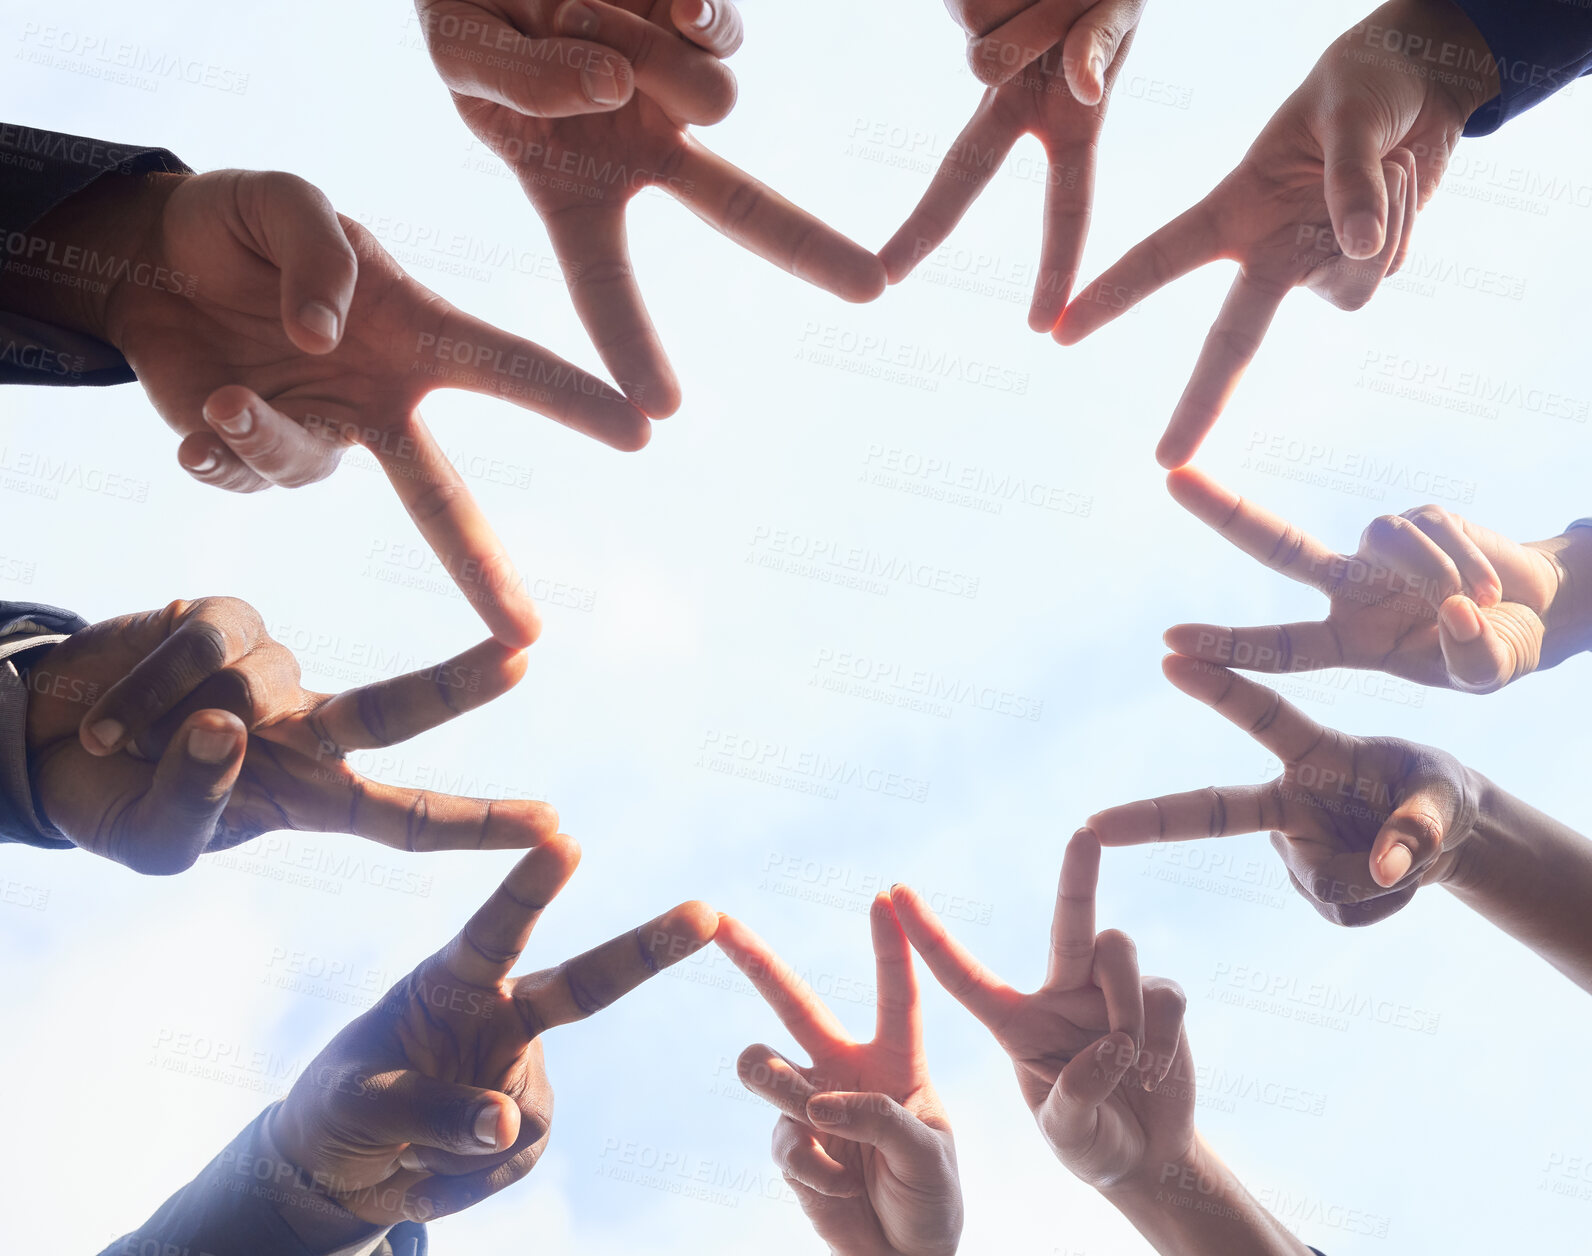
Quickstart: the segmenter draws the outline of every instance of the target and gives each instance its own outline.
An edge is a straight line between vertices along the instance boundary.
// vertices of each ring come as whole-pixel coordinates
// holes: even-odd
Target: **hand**
[[[397,848],[415,850],[527,848],[557,830],[556,812],[541,802],[475,800],[379,784],[363,777],[343,761],[348,751],[392,746],[488,702],[515,686],[525,671],[525,656],[491,640],[434,667],[330,696],[303,690],[293,653],[269,637],[256,610],[235,598],[208,598],[94,624],[49,649],[30,669],[26,745],[36,802],[45,817],[78,846],[146,874],[167,875],[187,870],[202,853],[238,845],[271,830],[347,832]]]
[[[317,1188],[360,1220],[378,1225],[434,1219],[466,1209],[528,1175],[546,1146],[552,1114],[552,1091],[543,1067],[541,1034],[586,1018],[711,941],[718,918],[701,903],[687,903],[578,957],[518,979],[509,977],[541,914],[572,876],[580,854],[573,840],[558,834],[530,850],[456,938],[387,993],[379,1004],[351,1023],[312,1061],[270,1120],[269,1138],[287,1161],[312,1176]]]
[[[1435,505],[1378,518],[1369,525],[1354,556],[1340,555],[1292,525],[1231,492],[1191,467],[1169,475],[1171,494],[1181,505],[1259,562],[1329,596],[1331,606],[1323,621],[1249,628],[1179,625],[1166,633],[1167,646],[1181,654],[1246,670],[1273,673],[1344,667],[1377,670],[1422,684],[1476,693],[1490,693],[1542,667],[1554,666],[1585,646],[1579,600],[1592,586],[1592,575],[1580,572],[1592,547],[1592,532],[1579,528],[1554,541],[1521,545]]]
[[[1165,661],[1165,675],[1183,692],[1208,704],[1283,762],[1283,774],[1271,783],[1199,790],[1113,807],[1088,821],[1102,843],[1111,846],[1211,838],[1268,831],[1296,888],[1329,922],[1350,927],[1378,922],[1405,906],[1422,885],[1448,881],[1480,818],[1481,781],[1450,756],[1432,748],[1389,738],[1359,738],[1320,726],[1273,691],[1223,668],[1175,655]]]
[[[1133,941],[1117,930],[1095,933],[1095,899],[1101,844],[1086,830],[1071,839],[1063,861],[1044,984],[1033,994],[1021,994],[984,969],[949,933],[913,890],[897,885],[891,895],[905,933],[938,981],[993,1034],[1014,1064],[1020,1090],[1048,1144],[1068,1170],[1098,1190],[1155,1185],[1167,1165],[1192,1164],[1196,1151],[1193,1067],[1183,1026],[1185,995],[1175,983],[1157,978],[1141,979]]]
[[[82,328],[120,348],[166,422],[184,436],[178,459],[200,481],[236,491],[306,484],[329,476],[350,443],[365,444],[382,466],[416,525],[496,637],[512,646],[530,645],[539,630],[536,612],[505,550],[418,413],[420,399],[439,387],[461,388],[510,400],[622,449],[640,448],[649,433],[646,419],[608,386],[535,345],[473,319],[409,278],[361,226],[337,216],[318,189],[288,174],[222,171],[200,176],[102,177],[40,231],[71,243],[113,235],[106,251],[131,254],[137,266],[80,314]],[[143,217],[136,233],[105,225],[135,214]]]
[[[839,1256],[949,1256],[957,1250],[963,1221],[962,1200],[951,1129],[929,1077],[922,1039],[918,991],[909,948],[887,896],[877,897],[870,914],[878,981],[876,1034],[868,1044],[855,1043],[804,981],[743,923],[723,917],[715,940],[762,994],[813,1063],[802,1068],[764,1044],[748,1047],[738,1060],[742,1083],[782,1111],[774,1133],[774,1157],[820,1238]]]
[[[609,369],[635,404],[653,418],[671,415],[680,405],[680,389],[636,283],[626,239],[627,204],[648,185],[662,187],[715,228],[757,255],[849,301],[872,301],[885,289],[882,267],[869,253],[698,144],[687,126],[715,122],[727,114],[735,98],[734,79],[712,54],[729,54],[740,39],[729,0],[712,0],[710,29],[726,32],[699,49],[690,27],[702,0],[627,0],[622,4],[496,0],[489,6],[522,37],[499,84],[454,77],[443,67],[461,117],[478,138],[508,164],[543,221],[568,280],[577,312]],[[572,101],[559,117],[544,86],[541,68],[550,48],[582,48],[569,54],[596,82],[586,101],[607,106],[609,112],[584,112]],[[441,62],[435,13],[467,7],[421,0],[435,57]]]
[[[1049,164],[1041,261],[1028,319],[1033,331],[1050,331],[1061,317],[1076,280],[1091,217],[1097,150],[1109,93],[1125,61],[1145,0],[1045,0],[1017,7],[1008,0],[948,0],[949,9],[971,34],[970,59],[981,80],[991,83],[972,119],[952,145],[918,207],[880,252],[890,283],[898,283],[947,238],[1023,135],[1032,134],[1044,144]],[[1006,18],[1005,24],[989,29],[989,23]]]
[[[1334,42],[1302,85],[1269,122],[1236,169],[1199,203],[1138,245],[1075,298],[1055,332],[1058,342],[1073,345],[1166,284],[1216,259],[1235,259],[1241,267],[1156,454],[1168,469],[1188,463],[1219,417],[1286,295],[1294,286],[1308,286],[1341,308],[1355,310],[1369,301],[1384,277],[1398,271],[1408,250],[1416,213],[1433,195],[1470,114],[1498,91],[1496,67],[1481,35],[1452,0],[1393,0]],[[1435,71],[1422,55],[1434,49],[1457,51],[1456,63],[1483,77]]]

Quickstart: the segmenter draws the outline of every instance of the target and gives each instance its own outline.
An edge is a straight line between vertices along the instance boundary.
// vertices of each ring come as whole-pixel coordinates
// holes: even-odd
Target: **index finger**
[[[1243,552],[1269,568],[1330,596],[1335,590],[1344,558],[1309,534],[1223,486],[1198,469],[1184,465],[1167,476],[1168,489],[1176,502]]]
[[[851,1039],[837,1019],[795,971],[762,939],[742,922],[730,915],[721,919],[715,941],[746,976],[799,1044],[815,1058],[819,1052],[835,1045],[849,1043]]]
[[[1059,344],[1072,346],[1138,304],[1141,300],[1191,271],[1222,257],[1221,217],[1207,197],[1139,243],[1074,297],[1053,333]]]
[[[805,281],[853,303],[871,302],[883,293],[886,285],[884,266],[875,255],[728,162],[695,143],[688,140],[678,167],[679,179],[670,181],[669,190],[705,221],[744,248]]]
[[[581,857],[577,843],[560,833],[536,846],[517,863],[499,887],[439,955],[441,962],[460,980],[480,987],[495,987],[507,977],[519,958],[542,912],[573,875]]]
[[[988,1028],[996,1032],[1005,1015],[1020,996],[981,964],[949,934],[942,923],[915,891],[904,885],[895,885],[891,891],[891,898],[904,933],[942,987]]]
[[[514,648],[524,648],[538,639],[541,623],[536,609],[504,546],[451,463],[415,411],[391,431],[373,429],[367,443],[416,527],[469,603],[500,642]]]
[[[1273,690],[1225,668],[1179,655],[1168,655],[1163,664],[1164,675],[1181,691],[1203,702],[1254,738],[1259,744],[1287,764],[1304,759],[1321,741],[1328,731]]]
[[[921,1042],[921,1007],[911,948],[898,919],[889,895],[881,893],[875,898],[870,911],[870,925],[876,961],[877,995],[875,1043],[887,1045],[904,1054],[914,1052]]]
[[[1100,841],[1091,829],[1085,828],[1074,835],[1066,849],[1059,878],[1057,897],[1051,930],[1046,987],[1058,990],[1076,989],[1088,983],[1094,968],[1096,929],[1096,894],[1100,861]]]
[[[1269,326],[1290,289],[1289,285],[1259,279],[1241,271],[1204,343],[1194,371],[1157,450],[1157,460],[1168,469],[1184,465],[1192,457],[1216,423],[1262,343]]]
[[[515,983],[514,999],[533,1036],[555,1027],[582,1020],[607,1007],[656,974],[690,956],[713,940],[720,917],[701,902],[687,902],[656,918],[556,967],[525,976]]]

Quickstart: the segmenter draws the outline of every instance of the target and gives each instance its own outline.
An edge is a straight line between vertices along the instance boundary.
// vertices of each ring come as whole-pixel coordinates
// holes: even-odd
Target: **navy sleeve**
[[[371,1249],[383,1256],[428,1256],[426,1228],[405,1221],[384,1232],[374,1226],[335,1253],[311,1251],[282,1216],[296,1209],[331,1212],[353,1221],[334,1201],[305,1187],[298,1172],[275,1157],[261,1139],[262,1113],[189,1183],[176,1193],[143,1225],[106,1247],[99,1256],[310,1256],[351,1256]]]
[[[1455,0],[1485,38],[1496,62],[1502,86],[1500,95],[1477,110],[1468,121],[1464,134],[1471,137],[1491,134],[1506,123],[1592,71],[1592,7],[1563,0]]]
[[[29,676],[28,665],[31,653],[87,626],[86,621],[72,612],[45,605],[25,602],[0,602],[0,843],[14,842],[54,849],[70,849],[74,846],[48,823],[34,808],[27,760],[25,731]]]
[[[58,274],[77,275],[85,282],[102,281],[121,259],[100,258],[90,250],[76,249],[70,258],[49,242],[30,235],[30,229],[54,208],[105,174],[191,173],[188,167],[167,150],[98,140],[0,122],[0,270],[24,274],[27,267],[45,265]],[[133,382],[134,374],[119,352],[100,340],[0,310],[0,384],[105,385]]]

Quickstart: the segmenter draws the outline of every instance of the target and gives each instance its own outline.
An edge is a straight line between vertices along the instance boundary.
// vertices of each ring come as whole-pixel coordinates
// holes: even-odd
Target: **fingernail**
[[[488,1104],[479,1109],[474,1122],[474,1134],[478,1142],[487,1147],[497,1148],[500,1111],[496,1104]]]
[[[124,736],[125,728],[120,722],[113,719],[106,719],[98,722],[90,727],[90,734],[104,749],[111,749]]]
[[[1097,53],[1089,57],[1088,66],[1091,76],[1095,82],[1103,85],[1103,80],[1105,69],[1105,63],[1103,57]]]
[[[1443,605],[1439,612],[1444,626],[1460,643],[1469,643],[1481,635],[1481,625],[1478,616],[1467,599],[1452,599]]]
[[[1411,854],[1407,847],[1397,844],[1385,854],[1380,863],[1381,876],[1385,886],[1394,885],[1408,873],[1412,864]]]
[[[577,0],[573,0],[559,11],[556,20],[557,27],[563,33],[580,37],[588,37],[596,33],[599,27],[599,16],[593,9]]]
[[[810,1120],[817,1124],[826,1125],[843,1125],[846,1121],[846,1111],[843,1105],[833,1102],[825,1103],[821,1096],[810,1100],[807,1106],[807,1114]]]
[[[588,68],[583,70],[581,75],[582,87],[589,100],[598,105],[609,106],[618,105],[624,99],[617,76],[612,67],[612,63],[607,63],[601,68]]]
[[[200,476],[207,475],[214,471],[219,464],[219,460],[213,450],[206,450],[201,459],[188,467],[190,473]]]
[[[190,759],[209,764],[223,763],[233,753],[237,740],[235,732],[221,731],[205,728],[196,728],[191,731],[187,745],[187,752]]]
[[[709,0],[703,0],[701,10],[692,23],[696,29],[706,29],[714,19],[714,9]]]
[[[1373,257],[1380,251],[1382,231],[1381,225],[1375,215],[1369,211],[1356,211],[1345,220],[1340,246],[1345,254],[1353,259],[1362,260]]]
[[[329,306],[319,301],[311,301],[304,304],[299,311],[298,317],[303,326],[327,340],[336,340],[339,332],[339,319],[337,313]]]
[[[251,406],[246,406],[234,414],[224,418],[218,417],[212,419],[213,425],[227,436],[238,438],[247,437],[255,427],[255,417]]]
[[[410,1147],[400,1154],[398,1161],[400,1167],[413,1172],[424,1172],[428,1171],[414,1148]]]

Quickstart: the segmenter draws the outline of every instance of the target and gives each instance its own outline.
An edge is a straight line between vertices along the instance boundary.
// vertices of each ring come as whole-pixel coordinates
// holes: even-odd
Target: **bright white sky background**
[[[687,398],[642,454],[623,456],[502,403],[439,393],[426,414],[529,576],[576,592],[542,604],[547,626],[525,682],[502,702],[364,765],[390,780],[552,800],[585,848],[584,867],[537,931],[527,962],[555,962],[690,896],[744,916],[819,986],[859,1035],[873,1024],[867,898],[898,878],[931,891],[979,957],[1017,984],[1038,980],[1062,844],[1090,811],[1140,796],[1272,775],[1260,749],[1160,678],[1161,630],[1180,619],[1255,624],[1318,615],[1317,594],[1264,572],[1170,503],[1151,453],[1231,276],[1223,266],[1190,277],[1075,350],[1025,330],[1043,187],[1038,145],[1026,141],[935,262],[871,307],[849,307],[738,251],[661,193],[641,197],[630,216],[637,267]],[[1135,935],[1144,967],[1185,984],[1205,1133],[1258,1195],[1329,1255],[1577,1249],[1592,1225],[1592,1141],[1582,1081],[1592,1004],[1548,967],[1435,890],[1370,931],[1332,930],[1295,896],[1264,838],[1106,853],[1099,920]],[[143,1219],[258,1111],[350,1016],[458,928],[514,857],[397,855],[350,838],[274,837],[173,880],[143,879],[91,857],[7,847],[0,855],[0,1112],[7,1239],[16,1251],[90,1253]],[[1296,294],[1200,460],[1213,475],[1347,548],[1374,515],[1438,500],[1522,540],[1551,535],[1590,507],[1585,241],[1592,230],[1591,94],[1581,89],[1461,151],[1444,192],[1422,218],[1406,275],[1357,316]],[[461,306],[600,371],[522,192],[456,119],[404,0],[285,0],[269,5],[3,0],[4,120],[171,148],[195,167],[289,168],[372,228],[416,276]],[[1,391],[5,595],[55,602],[97,619],[211,593],[249,599],[319,687],[338,689],[454,654],[486,634],[427,553],[368,458],[310,489],[237,499],[193,483],[177,468],[175,439],[135,388]],[[750,1041],[789,1045],[769,1012],[713,950],[546,1043],[559,1108],[549,1153],[527,1183],[432,1231],[436,1252],[818,1252],[767,1155],[773,1112],[739,1091],[732,1061]],[[708,142],[872,248],[904,218],[977,99],[957,30],[934,0],[875,0],[823,14],[749,3],[739,106]],[[1090,275],[1213,186],[1364,1],[1169,3],[1151,3],[1104,136]],[[969,1253],[1099,1256],[1148,1250],[1116,1213],[1052,1161],[992,1040],[929,981],[928,1046],[963,1162]],[[1345,672],[1287,681],[1287,694],[1325,722],[1439,744],[1551,814],[1589,830],[1584,664],[1481,700]],[[901,585],[870,594],[759,565],[780,529],[947,570],[974,598]],[[723,774],[706,747],[738,737],[924,782],[921,802],[843,786],[830,798]],[[1034,721],[960,706],[943,715],[908,711],[828,688],[840,654],[1007,692]],[[892,457],[1026,477],[1060,506],[966,507],[923,498],[910,475],[872,477]],[[136,45],[220,85],[106,83],[83,40]],[[1404,483],[1295,476],[1369,457],[1396,464]],[[877,378],[880,358],[961,355],[963,371]],[[1272,436],[1299,440],[1290,458],[1251,457]],[[1438,374],[1426,395],[1398,395],[1399,378]],[[1348,1009],[1324,1026],[1308,1019],[1321,999]],[[140,502],[92,490],[120,475]],[[487,259],[449,270],[449,248]],[[1474,377],[1503,399],[1472,403]]]

